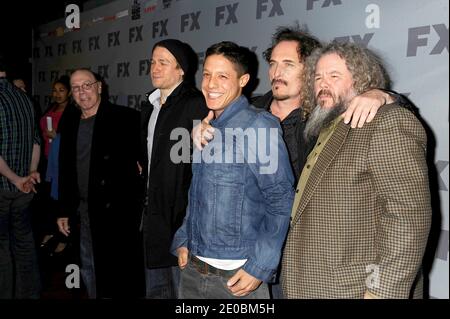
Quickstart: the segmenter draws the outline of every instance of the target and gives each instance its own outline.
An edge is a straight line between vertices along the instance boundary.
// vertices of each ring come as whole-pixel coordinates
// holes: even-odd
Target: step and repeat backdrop
[[[87,67],[101,75],[109,86],[110,100],[115,103],[138,109],[147,92],[152,89],[149,74],[151,49],[154,43],[165,38],[177,38],[190,44],[198,54],[200,71],[206,48],[219,41],[230,40],[248,47],[255,52],[259,59],[258,85],[253,94],[263,94],[270,89],[267,74],[268,67],[261,54],[269,46],[271,37],[277,26],[299,24],[323,41],[339,40],[358,43],[374,50],[383,57],[393,82],[393,89],[406,95],[417,107],[426,124],[430,129],[432,170],[434,215],[432,232],[426,258],[426,270],[429,280],[429,298],[449,298],[449,239],[448,235],[449,223],[449,114],[449,0],[220,0],[119,0],[88,11],[81,11],[79,29],[73,30],[66,26],[77,22],[74,10],[69,10],[66,18],[39,27],[34,33],[33,58],[33,93],[43,109],[49,104],[52,82],[60,76],[71,73],[74,68]],[[197,84],[200,83],[201,72],[197,72]]]

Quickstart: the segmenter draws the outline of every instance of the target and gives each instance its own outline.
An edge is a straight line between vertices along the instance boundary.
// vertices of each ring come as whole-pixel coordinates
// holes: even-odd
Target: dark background
[[[65,9],[68,4],[78,4],[82,13],[86,4],[90,7],[103,4],[107,1],[99,0],[77,0],[65,1],[61,0],[49,1],[36,1],[9,0],[0,2],[0,51],[7,59],[10,65],[8,72],[8,78],[14,78],[19,77],[24,79],[27,85],[28,92],[31,92],[31,82],[32,30],[40,25],[65,17]]]

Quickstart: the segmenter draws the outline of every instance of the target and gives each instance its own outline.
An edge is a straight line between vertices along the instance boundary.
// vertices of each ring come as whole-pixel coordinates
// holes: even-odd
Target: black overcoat
[[[96,115],[92,139],[89,176],[88,208],[92,238],[98,297],[139,297],[144,295],[144,273],[142,239],[139,229],[140,222],[143,184],[139,172],[137,164],[140,150],[139,113],[132,109],[111,104],[107,101],[102,101]],[[62,207],[61,217],[68,217],[75,221],[80,200],[78,189],[76,157],[77,137],[81,111],[77,109],[66,116],[65,125],[61,129],[61,138],[59,158],[59,196]]]

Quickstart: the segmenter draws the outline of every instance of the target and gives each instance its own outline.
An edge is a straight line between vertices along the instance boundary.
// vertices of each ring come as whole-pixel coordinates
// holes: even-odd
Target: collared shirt
[[[5,78],[0,78],[0,155],[14,173],[20,176],[25,176],[29,175],[33,149],[33,144],[40,144],[39,132],[36,123],[34,110],[32,102],[24,92],[17,88]],[[0,190],[19,192],[19,190],[2,175],[0,175]]]
[[[154,138],[154,134],[157,122],[158,117],[162,107],[161,100],[161,89],[156,89],[153,93],[148,96],[148,100],[153,107],[153,110],[150,117],[148,125],[147,147],[148,153],[148,176],[150,176],[151,158]],[[179,87],[182,81],[174,86],[170,91],[168,96],[166,98],[168,99],[174,90]],[[162,103],[165,104],[165,102]]]
[[[301,174],[297,187],[291,214],[291,221],[294,220],[300,201],[308,180],[316,162],[319,156],[323,150],[326,144],[331,137],[335,130],[337,126],[341,121],[343,117],[339,116],[332,121],[329,125],[322,129],[316,143],[314,147],[307,157],[306,163]]]

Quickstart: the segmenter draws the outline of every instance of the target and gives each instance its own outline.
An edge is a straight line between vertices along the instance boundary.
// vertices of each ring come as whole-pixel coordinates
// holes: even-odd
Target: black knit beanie
[[[165,48],[173,55],[185,74],[188,74],[190,67],[190,54],[191,49],[187,44],[176,39],[165,39],[155,44],[152,50],[153,51],[157,46]]]

